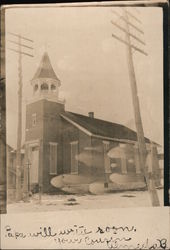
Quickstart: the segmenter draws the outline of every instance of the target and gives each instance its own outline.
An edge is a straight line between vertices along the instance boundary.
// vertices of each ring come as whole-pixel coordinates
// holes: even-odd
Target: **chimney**
[[[94,118],[94,112],[89,112],[88,115],[90,118]]]

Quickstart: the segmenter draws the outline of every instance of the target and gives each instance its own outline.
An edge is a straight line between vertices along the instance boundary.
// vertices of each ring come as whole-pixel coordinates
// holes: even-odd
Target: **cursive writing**
[[[22,240],[34,238],[43,238],[50,239],[54,240],[55,244],[63,248],[64,245],[68,246],[70,244],[74,245],[78,245],[82,244],[89,247],[96,247],[102,244],[103,248],[112,249],[136,249],[143,250],[141,249],[155,250],[168,249],[168,243],[166,238],[157,238],[154,242],[148,239],[148,238],[142,242],[137,241],[137,229],[133,226],[128,227],[128,226],[122,227],[124,226],[109,226],[111,225],[105,227],[101,226],[97,226],[96,228],[90,229],[83,225],[74,225],[70,227],[66,227],[61,229],[56,229],[51,226],[43,226],[39,227],[37,231],[31,232],[23,232],[20,230],[13,230],[8,224],[5,228],[5,237],[9,239]]]

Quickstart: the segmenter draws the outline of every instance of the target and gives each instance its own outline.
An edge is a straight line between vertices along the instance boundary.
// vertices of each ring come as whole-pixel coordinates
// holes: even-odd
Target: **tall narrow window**
[[[77,160],[78,152],[78,141],[75,141],[70,143],[71,145],[71,173],[76,174],[78,174],[78,158]]]
[[[120,143],[119,145],[121,149],[122,147],[121,161],[121,170],[122,174],[127,174],[127,157],[125,153],[126,144],[124,144]]]
[[[50,174],[57,174],[57,143],[50,142]]]
[[[35,127],[36,125],[37,120],[36,119],[36,113],[32,114],[32,126]]]
[[[108,141],[103,141],[104,151],[104,163],[105,173],[107,174],[113,172],[111,170],[111,166],[110,159],[107,154],[109,149],[109,146],[110,142]]]

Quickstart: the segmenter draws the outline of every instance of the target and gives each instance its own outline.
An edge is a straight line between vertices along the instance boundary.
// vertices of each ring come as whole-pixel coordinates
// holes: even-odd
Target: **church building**
[[[47,52],[45,52],[40,63],[40,65],[31,81],[33,92],[33,97],[26,107],[25,165],[27,165],[24,175],[26,187],[29,181],[31,189],[38,186],[42,192],[49,193],[55,190],[51,183],[51,179],[58,175],[70,173],[76,175],[93,176],[103,178],[105,173],[116,173],[125,174],[132,173],[140,175],[141,171],[139,161],[137,143],[137,136],[136,132],[122,125],[105,121],[100,119],[95,118],[94,113],[90,111],[87,116],[71,112],[65,111],[65,100],[59,99],[59,89],[62,84],[53,69]],[[108,156],[108,151],[114,148],[126,148],[122,154],[118,153],[112,158]],[[148,138],[145,139],[147,145],[151,144]]]

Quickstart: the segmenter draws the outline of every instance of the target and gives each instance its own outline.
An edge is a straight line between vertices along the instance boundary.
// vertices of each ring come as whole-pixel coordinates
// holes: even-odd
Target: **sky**
[[[10,43],[9,39],[17,42],[17,38],[12,36],[8,32],[18,33],[33,40],[33,43],[23,41],[26,45],[34,47],[34,58],[24,56],[22,61],[23,65],[23,143],[25,132],[25,110],[26,104],[32,97],[32,87],[30,82],[39,65],[40,61],[45,50],[48,52],[53,68],[61,82],[60,92],[60,96],[66,98],[66,110],[86,115],[92,110],[96,118],[122,124],[135,130],[135,125],[130,84],[127,60],[127,49],[126,45],[113,38],[111,34],[115,34],[123,39],[125,38],[124,33],[115,27],[111,22],[111,20],[123,27],[124,23],[121,18],[115,15],[113,11],[122,14],[122,9],[114,7],[73,7],[29,8],[24,7],[7,9],[5,22],[6,28],[6,72],[7,94],[7,143],[16,148],[17,114],[18,68],[18,55],[7,48],[17,48],[15,44]],[[128,18],[131,22],[143,30],[144,35],[131,28],[130,32],[146,42],[146,47],[132,39],[132,43],[147,52],[149,56],[145,56],[138,52],[133,52],[133,58],[135,70],[142,121],[145,135],[159,144],[163,145],[163,32],[162,9],[157,7],[143,7],[145,8],[129,9],[141,22],[141,24],[131,17]],[[24,52],[31,52],[25,47]]]

